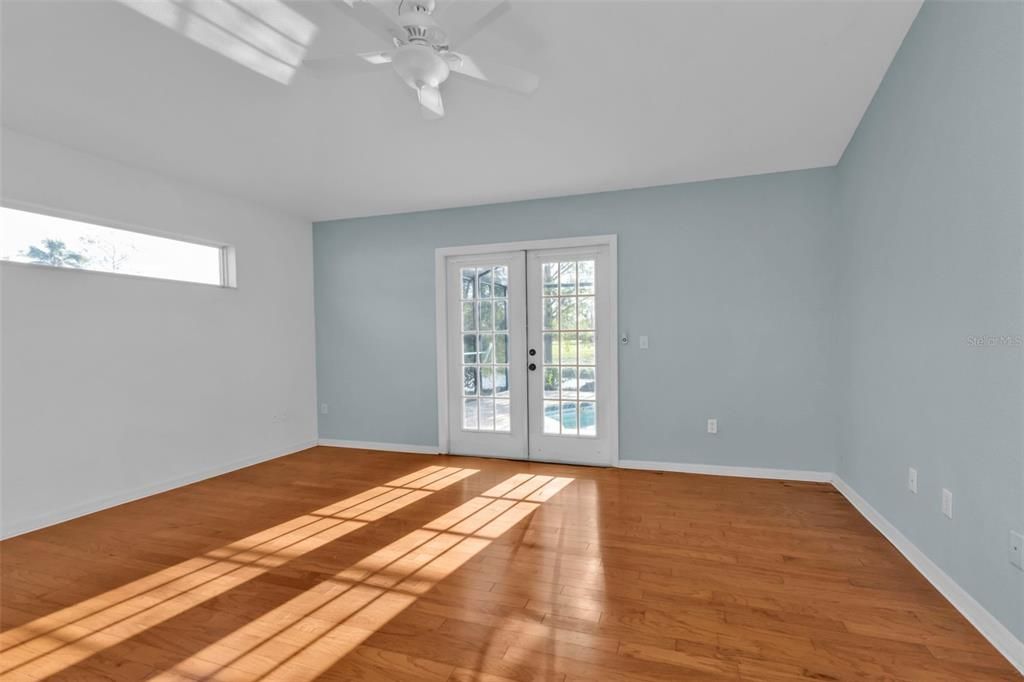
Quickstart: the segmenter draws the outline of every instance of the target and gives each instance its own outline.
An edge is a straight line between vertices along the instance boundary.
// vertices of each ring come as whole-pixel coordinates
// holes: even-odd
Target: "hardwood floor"
[[[1021,679],[1010,665],[830,485],[372,452],[320,447],[2,542],[1,670],[3,679],[434,680],[710,680],[883,679],[932,680]]]

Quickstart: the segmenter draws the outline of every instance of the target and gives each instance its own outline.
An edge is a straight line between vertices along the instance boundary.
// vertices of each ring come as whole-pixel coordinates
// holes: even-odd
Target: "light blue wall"
[[[439,246],[606,233],[620,234],[620,329],[650,336],[651,348],[620,347],[621,457],[632,459],[838,471],[852,486],[1011,630],[1024,638],[1024,575],[1006,560],[1009,529],[1024,530],[1024,349],[1019,345],[974,346],[971,337],[1024,335],[1024,77],[1024,4],[926,2],[838,168],[642,190],[317,224],[314,228],[319,393],[331,412],[320,417],[321,438],[436,445],[433,250]],[[948,521],[939,511],[942,486],[954,492],[954,518]],[[905,491],[907,466],[919,470],[919,495]],[[717,438],[703,433],[709,415],[721,420]]]
[[[1024,199],[1024,105],[1023,52],[1024,4],[926,2],[838,168],[843,224],[841,306],[845,352],[843,443],[839,474],[1013,632],[1024,638],[1024,575],[1007,561],[1008,530],[1024,531],[1024,349],[1020,346],[972,347],[971,336],[1024,334]],[[940,491],[944,486],[954,493],[954,519],[940,514]],[[919,495],[905,489],[908,465],[919,470]]]
[[[443,246],[610,233],[619,234],[619,330],[650,337],[650,350],[620,346],[620,458],[833,471],[837,446],[833,304],[835,296],[834,170],[829,169],[648,189],[315,224],[314,229],[319,401],[329,404],[329,414],[320,416],[320,438],[437,445],[434,297],[434,249]],[[719,435],[705,434],[707,417],[719,418]]]

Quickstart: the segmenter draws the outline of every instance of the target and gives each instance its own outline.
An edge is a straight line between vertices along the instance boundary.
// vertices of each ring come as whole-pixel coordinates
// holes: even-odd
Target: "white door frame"
[[[617,234],[603,235],[443,247],[435,249],[435,305],[438,425],[439,453],[449,454],[448,342],[447,261],[449,257],[485,254],[508,251],[523,251],[583,247],[607,246],[610,254],[608,271],[605,276],[610,283],[610,314],[611,338],[615,340],[616,350],[611,356],[611,367],[609,383],[609,441],[612,452],[611,466],[617,466],[619,461],[618,446],[618,361],[617,266]]]

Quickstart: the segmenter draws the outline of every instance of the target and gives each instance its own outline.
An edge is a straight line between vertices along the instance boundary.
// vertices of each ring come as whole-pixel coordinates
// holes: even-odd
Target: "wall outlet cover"
[[[718,430],[717,418],[709,418],[707,421],[707,433],[712,434],[717,434]]]

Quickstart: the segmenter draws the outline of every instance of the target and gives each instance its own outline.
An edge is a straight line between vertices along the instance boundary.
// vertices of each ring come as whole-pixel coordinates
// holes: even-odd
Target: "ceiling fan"
[[[536,75],[516,67],[479,60],[452,49],[452,45],[463,43],[509,10],[509,0],[452,0],[444,10],[442,18],[448,28],[444,28],[433,18],[436,0],[400,0],[396,15],[392,16],[370,0],[332,0],[332,4],[345,14],[393,45],[390,50],[360,53],[357,57],[372,65],[390,64],[402,80],[416,92],[424,118],[435,119],[443,117],[445,112],[440,87],[452,72],[524,94],[532,93],[540,82]],[[329,75],[341,66],[344,71],[344,59],[305,59],[303,67],[323,75]]]

